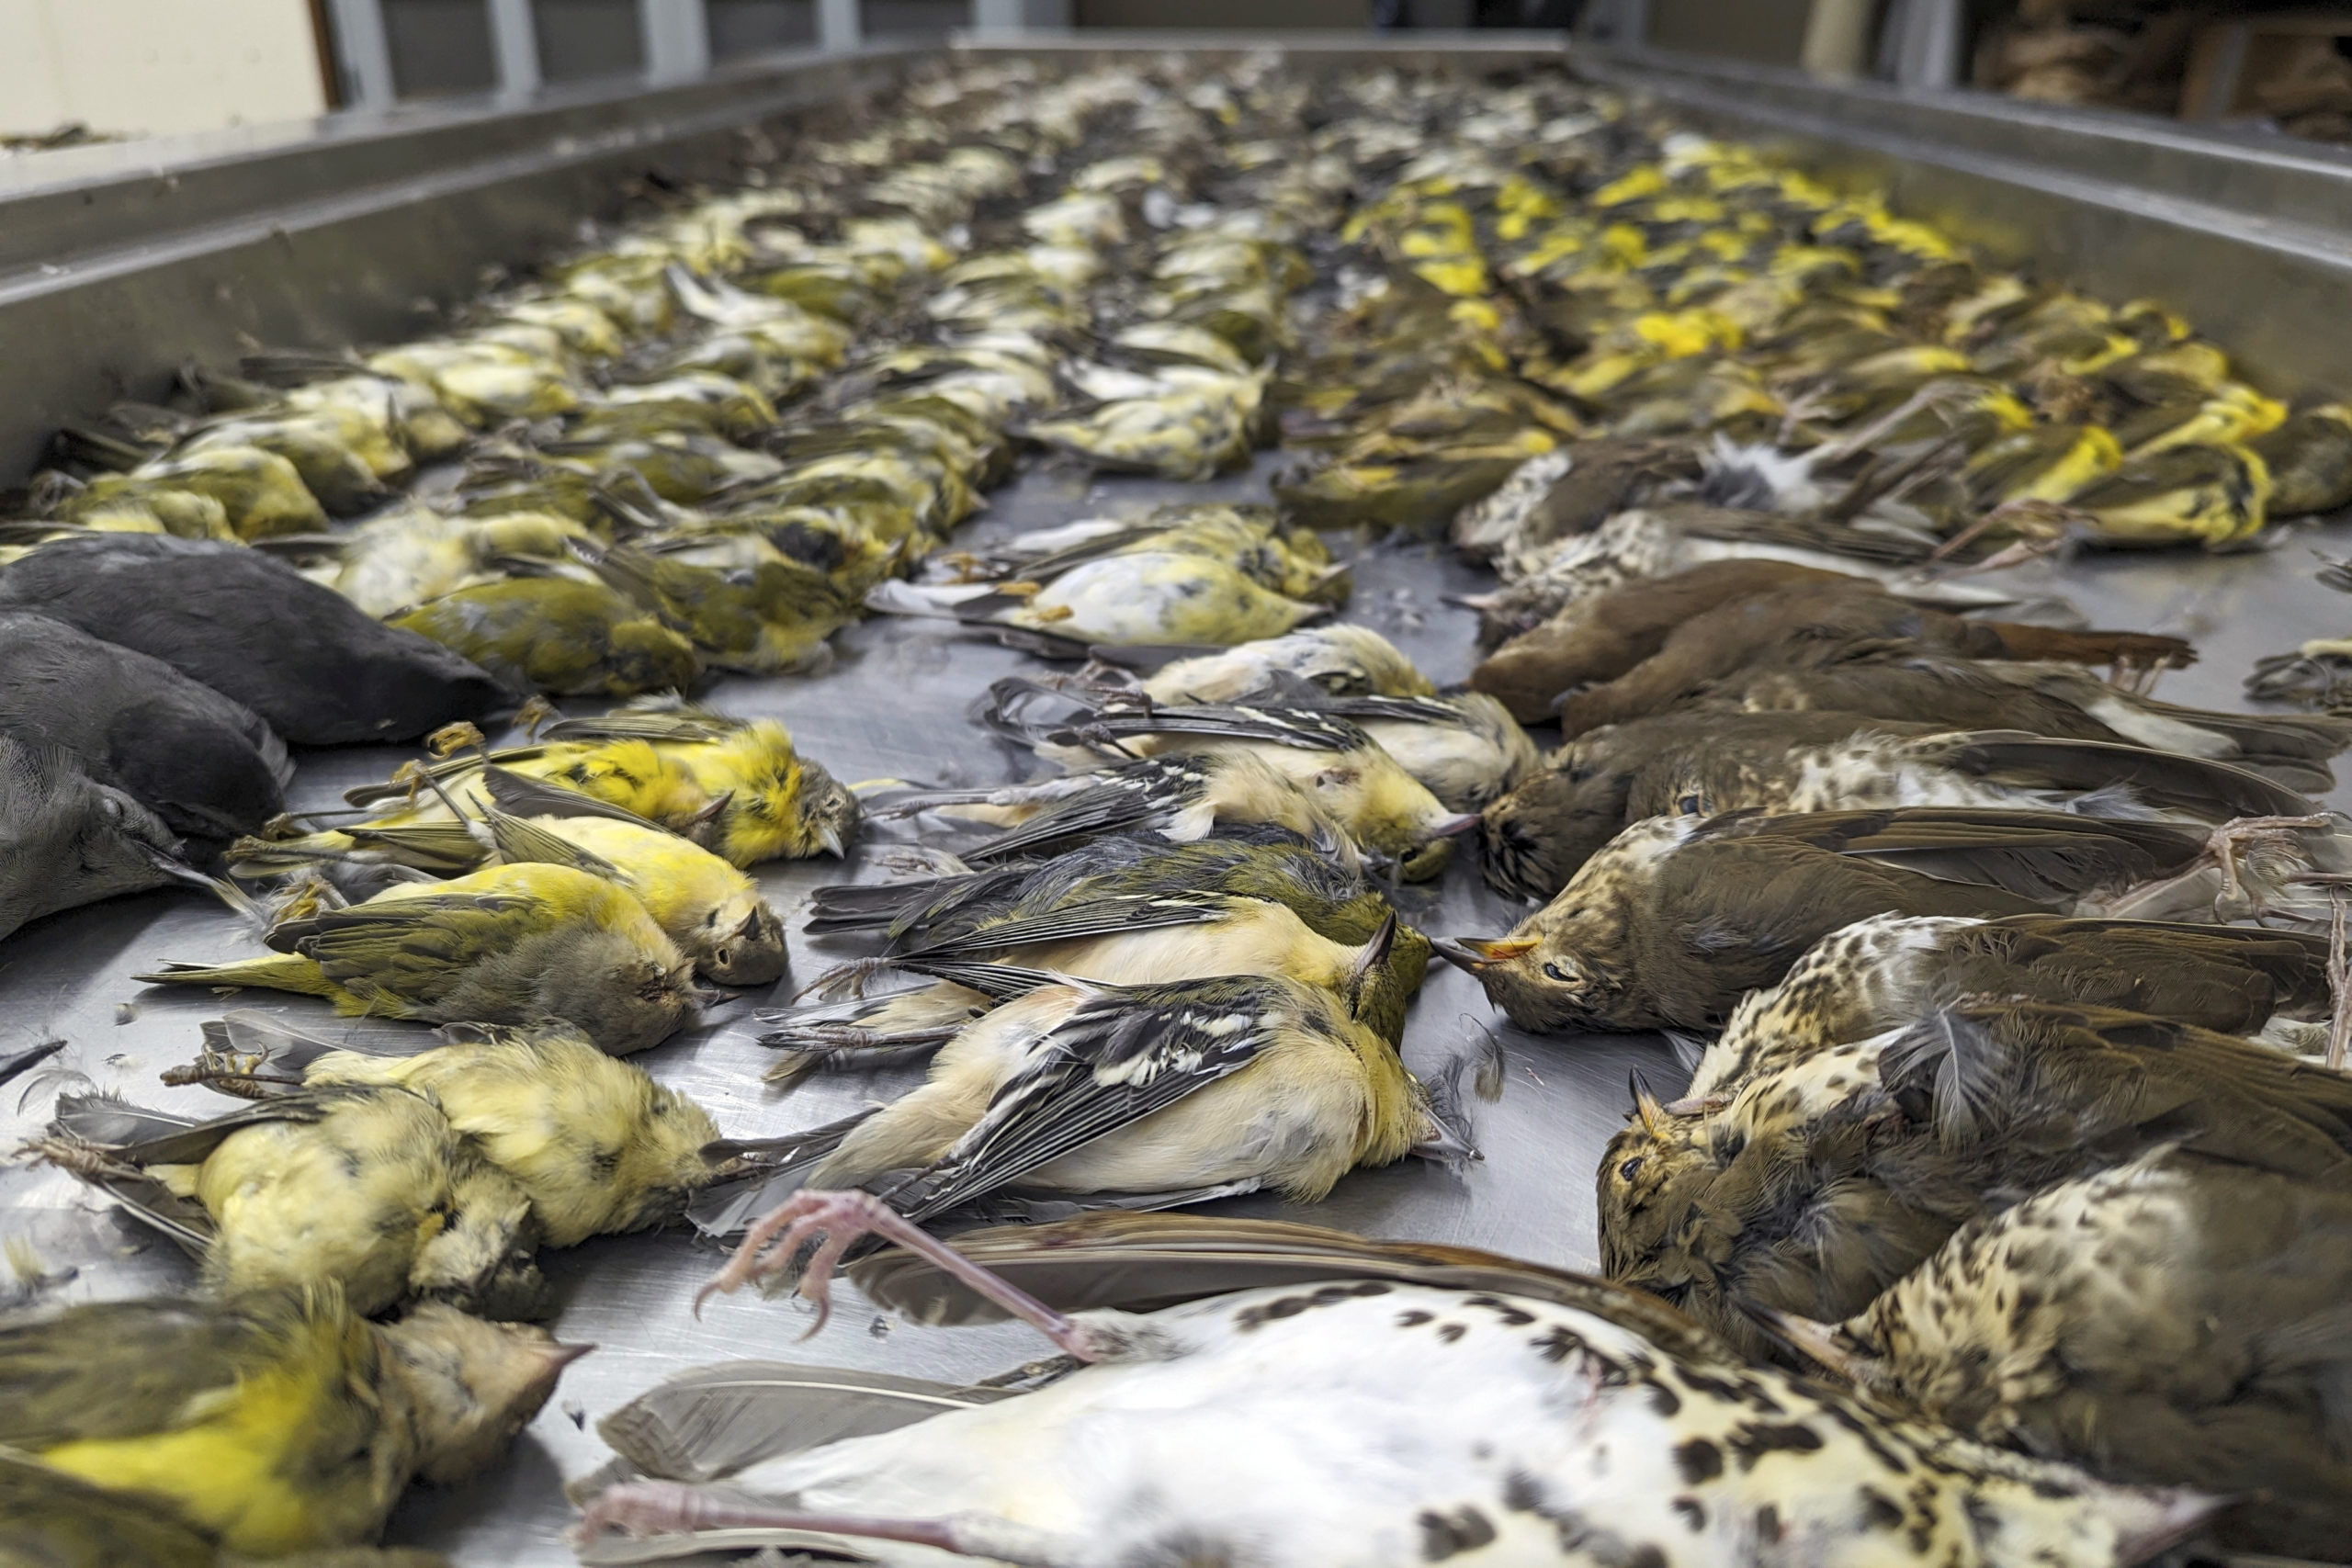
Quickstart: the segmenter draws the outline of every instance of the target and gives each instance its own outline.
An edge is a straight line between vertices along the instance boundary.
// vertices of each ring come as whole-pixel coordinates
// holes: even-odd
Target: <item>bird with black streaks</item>
[[[1877,914],[1984,918],[2049,912],[2164,919],[2298,906],[2301,879],[2340,852],[2323,818],[2254,818],[2218,829],[2047,813],[1937,807],[1770,816],[1754,812],[1653,818],[1626,829],[1587,861],[1553,899],[1504,937],[1436,942],[1435,952],[1477,976],[1490,1000],[1523,1027],[1542,1031],[1709,1026],[1721,1021],[1747,990],[1777,983],[1816,940]]]
[[[2352,1331],[2343,1309],[2352,1287],[2352,1191],[2173,1148],[2157,1148],[2129,1163],[2045,1189],[1999,1214],[1967,1224],[1923,1263],[1841,1325],[1780,1314],[1774,1329],[1874,1398],[1984,1439],[2075,1463],[2112,1482],[2188,1484],[2242,1500],[2215,1517],[2211,1530],[2222,1547],[2319,1560],[2338,1552],[2352,1524],[2352,1468],[2338,1392],[2352,1373]]]
[[[1980,997],[1965,998],[1868,1039],[1818,1052],[1748,1079],[1724,1106],[1679,1113],[1639,1094],[1635,1117],[1611,1141],[1599,1175],[1601,1255],[1607,1274],[1672,1300],[1738,1343],[1763,1349],[1768,1311],[1841,1322],[1916,1268],[1963,1225],[2052,1186],[2170,1145],[2338,1188],[2352,1175],[2352,1077],[2247,1041],[2163,1019],[2100,1008]]]
[[[935,1241],[864,1193],[808,1191],[797,1198],[780,1236],[785,1255],[819,1241],[800,1290],[822,1305],[834,1263],[869,1235],[896,1244],[852,1267],[868,1294],[918,1322],[1008,1315],[1035,1325],[1062,1354],[1045,1385],[1022,1393],[766,1364],[692,1371],[648,1393],[600,1427],[622,1458],[588,1488],[574,1540],[584,1563],[661,1562],[726,1545],[834,1550],[899,1565],[955,1554],[1035,1568],[1181,1558],[1254,1564],[1340,1562],[1397,1568],[1452,1559],[1582,1566],[1670,1562],[1725,1568],[1793,1552],[1828,1568],[1934,1562],[1953,1568],[2098,1568],[2137,1562],[2194,1529],[2214,1504],[2189,1492],[2116,1487],[1918,1422],[1886,1419],[1825,1386],[1749,1365],[1684,1317],[1637,1292],[1470,1249],[1362,1239],[1295,1224],[1119,1215]],[[729,1289],[760,1272],[741,1258],[718,1282]]]

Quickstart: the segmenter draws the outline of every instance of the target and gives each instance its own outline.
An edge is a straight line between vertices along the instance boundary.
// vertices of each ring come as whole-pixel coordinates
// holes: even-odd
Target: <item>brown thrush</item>
[[[2248,1500],[2213,1521],[2221,1544],[2304,1558],[2339,1557],[2352,1532],[2352,1444],[2346,1440],[2343,1391],[2352,1380],[2352,1190],[2177,1150],[2160,1149],[2120,1167],[2054,1186],[1993,1217],[1973,1223],[1843,1325],[1787,1319],[1781,1325],[1798,1344],[1888,1404],[2041,1456],[2076,1461],[2109,1481],[2184,1483]]]

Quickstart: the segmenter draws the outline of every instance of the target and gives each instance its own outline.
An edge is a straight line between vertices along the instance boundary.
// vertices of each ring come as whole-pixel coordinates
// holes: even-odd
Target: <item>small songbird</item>
[[[2321,934],[2245,927],[2032,915],[1984,919],[1878,916],[1821,938],[1776,986],[1747,993],[1702,1056],[1686,1093],[1686,1104],[1724,1100],[1750,1080],[1829,1049],[1870,1038],[1973,994],[2137,1011],[2222,1033],[2251,1038],[2310,1057],[2324,1050],[2329,1033],[2328,940]]]
[[[602,1052],[586,1037],[557,1027],[519,1030],[480,1025],[445,1026],[440,1043],[420,1050],[408,1032],[377,1050],[367,1036],[347,1041],[310,1033],[267,1014],[240,1010],[205,1027],[206,1049],[195,1063],[164,1072],[165,1083],[200,1083],[231,1093],[265,1097],[339,1086],[407,1089],[427,1096],[467,1147],[512,1180],[528,1201],[538,1242],[556,1248],[574,1246],[590,1236],[646,1229],[676,1217],[718,1171],[702,1151],[719,1135],[708,1113],[690,1099],[653,1081],[641,1067]]]
[[[489,794],[481,775],[487,763],[552,787],[614,805],[688,837],[744,869],[770,859],[843,855],[859,824],[858,799],[817,761],[798,752],[786,726],[773,719],[745,720],[701,708],[650,698],[591,718],[564,718],[548,727],[536,744],[456,757],[425,771],[458,794],[474,799]],[[345,801],[363,807],[401,799],[411,809],[379,821],[447,820],[452,814],[440,800],[416,801],[416,784],[404,775],[394,782],[346,790]],[[504,808],[519,816],[561,808],[563,799],[524,795],[510,795]],[[336,835],[322,834],[322,847],[342,848]]]
[[[2181,639],[2137,633],[2069,630],[1967,618],[1912,604],[1871,584],[1828,591],[1815,584],[1802,584],[1737,599],[1692,618],[1670,633],[1657,653],[1612,681],[1582,692],[1560,686],[1559,719],[1565,736],[1666,710],[1745,669],[1805,667],[1911,651],[1948,654],[1985,660],[2069,660],[2150,670],[2194,662],[2195,650]]]
[[[2017,728],[2052,737],[2122,742],[2230,763],[2265,774],[2303,794],[2323,795],[2335,786],[2328,761],[2352,746],[2352,718],[2235,713],[2181,706],[2134,694],[2076,666],[2041,662],[1968,660],[1920,655],[1888,660],[1859,660],[1819,669],[1752,671],[1711,687],[1697,705],[1730,705],[1756,710],[1836,710],[1956,729]]]
[[[959,853],[973,865],[1000,864],[1039,853],[1053,853],[1108,834],[1154,834],[1176,844],[1198,840],[1222,823],[1275,826],[1324,847],[1351,871],[1363,863],[1353,829],[1376,819],[1378,806],[1361,786],[1361,775],[1333,779],[1336,794],[1312,795],[1255,756],[1211,754],[1144,759],[1065,776],[991,788],[916,791],[879,797],[865,807],[876,818],[905,818],[933,810],[954,818],[1001,826],[1006,829]],[[1402,825],[1392,819],[1385,829],[1393,833]]]
[[[957,910],[953,931],[938,931],[883,958],[858,961],[846,968],[862,976],[882,967],[941,976],[929,985],[848,1002],[762,1014],[763,1043],[800,1055],[768,1075],[787,1077],[819,1062],[940,1043],[995,1001],[953,978],[963,963],[993,962],[1123,985],[1248,974],[1279,975],[1333,989],[1352,976],[1368,944],[1394,944],[1363,999],[1363,1019],[1394,1044],[1401,1044],[1406,1006],[1421,983],[1430,949],[1426,937],[1395,920],[1385,899],[1351,874],[1332,875],[1328,864],[1304,845],[1253,845],[1216,840],[1165,851],[1115,869],[1091,845],[1034,869],[1017,896],[984,908]],[[1148,844],[1118,839],[1122,862]],[[1068,873],[1080,865],[1104,867],[1073,878]]]
[[[1007,1314],[1036,1326],[1076,1367],[1020,1394],[763,1363],[699,1370],[650,1391],[599,1427],[627,1462],[584,1498],[576,1542],[584,1562],[662,1562],[726,1545],[831,1550],[908,1566],[946,1553],[1035,1568],[1102,1561],[1342,1562],[1390,1568],[1444,1560],[1574,1564],[1668,1562],[1729,1568],[1792,1546],[1827,1568],[1921,1562],[1971,1568],[2098,1568],[2137,1562],[2191,1529],[2215,1505],[2188,1493],[2113,1486],[1924,1424],[1887,1419],[1826,1386],[1747,1364],[1685,1318],[1636,1292],[1469,1249],[1363,1239],[1291,1224],[1125,1215],[933,1240],[864,1193],[803,1192],[779,1232],[784,1257],[822,1235],[800,1289],[821,1304],[833,1265],[856,1240],[876,1234],[914,1256],[870,1255],[855,1270],[869,1293],[919,1322]],[[741,1254],[719,1289],[768,1271]],[[870,1435],[810,1446],[805,1432],[844,1429]]]
[[[648,1048],[684,1026],[701,1005],[690,964],[633,896],[616,884],[569,866],[528,863],[496,866],[449,881],[398,884],[359,904],[280,918],[266,933],[273,956],[209,965],[172,963],[138,979],[153,984],[258,987],[327,998],[345,1014],[451,1021],[532,1024],[549,1018],[571,1022],[616,1055]]]
[[[2246,443],[2269,471],[2273,486],[2267,507],[2268,516],[2281,518],[2332,512],[2352,502],[2352,410],[2340,403],[2327,403],[2292,414],[2274,429]]]
[[[1808,947],[1830,931],[1874,915],[1992,917],[2056,911],[2154,919],[2188,918],[2221,902],[2261,901],[2304,863],[2298,840],[2320,833],[2308,818],[2214,829],[2046,813],[1915,807],[1889,811],[1657,818],[1627,829],[1584,863],[1556,897],[1504,938],[1433,943],[1436,953],[1472,973],[1514,1022],[1537,1031],[1706,1026],[1721,1021],[1747,990],[1778,982]]]
[[[1281,636],[1329,612],[1329,605],[1295,600],[1267,587],[1234,565],[1211,556],[1167,551],[1114,555],[1087,563],[1040,585],[1025,582],[947,586],[884,581],[868,592],[865,606],[879,613],[952,619],[971,626],[996,628],[1015,646],[1059,657],[1084,658],[1091,646],[1181,645],[1224,647]]]
[[[482,670],[429,640],[379,623],[336,593],[256,550],[211,541],[106,534],[48,544],[10,566],[0,584],[0,602],[68,622],[93,636],[154,657],[250,709],[287,740],[299,746],[401,742],[458,720],[476,720],[511,705],[514,698]]]
[[[1665,576],[1634,579],[1609,592],[1579,598],[1547,623],[1509,641],[1481,662],[1469,678],[1470,689],[1496,696],[1521,722],[1540,723],[1555,717],[1555,700],[1565,691],[1614,680],[1659,652],[1678,627],[1724,604],[1793,584],[1822,588],[1844,585],[1839,574],[1774,559],[1737,559],[1704,563]]]
[[[562,1345],[534,1326],[482,1321],[445,1306],[424,1305],[390,1325],[367,1323],[330,1287],[305,1292],[263,1292],[220,1303],[150,1299],[96,1303],[0,1320],[0,1445],[76,1479],[172,1511],[230,1551],[258,1558],[373,1542],[408,1483],[458,1483],[496,1463],[552,1393],[563,1368],[593,1347]]]
[[[1328,706],[1180,705],[1168,707],[1133,704],[1115,697],[1092,705],[1012,676],[994,683],[982,718],[993,728],[1021,739],[1052,761],[1072,768],[1126,756],[1176,755],[1254,758],[1330,807],[1362,845],[1393,859],[1412,861],[1416,878],[1433,874],[1445,860],[1450,837],[1477,826],[1475,816],[1453,811],[1355,721],[1335,716]],[[1449,761],[1509,766],[1509,742],[1470,735],[1469,726],[1458,726],[1467,740]],[[1032,715],[1038,699],[1061,704],[1058,711],[1042,718]],[[1521,734],[1522,761],[1533,761],[1533,746]],[[1417,750],[1428,761],[1430,747]]]
[[[1125,987],[970,964],[958,976],[1011,998],[965,1026],[937,1052],[925,1084],[899,1100],[817,1131],[776,1141],[811,1185],[868,1185],[918,1223],[1010,1186],[1061,1194],[1178,1201],[1269,1189],[1299,1201],[1317,1201],[1357,1165],[1386,1165],[1416,1151],[1451,1158],[1467,1152],[1388,1041],[1363,1021],[1393,948],[1383,933],[1329,989],[1278,976],[1243,975]]]
[[[207,1286],[218,1293],[333,1285],[357,1313],[375,1314],[408,1298],[437,1300],[503,1315],[536,1314],[544,1288],[532,1257],[537,1239],[527,1196],[465,1144],[432,1097],[396,1086],[305,1089],[205,1122],[141,1109],[104,1097],[63,1097],[48,1134],[28,1145],[37,1156],[97,1187],[131,1214],[200,1257]]]
[[[2052,1187],[1956,1233],[1939,1251],[1841,1325],[1780,1316],[1774,1325],[1800,1348],[1873,1396],[1982,1439],[2076,1463],[2113,1482],[2188,1484],[2246,1500],[2219,1514],[2209,1528],[2222,1546],[2309,1559],[2337,1553],[2352,1523],[2352,1468],[2337,1393],[2352,1371],[2352,1331],[2342,1320],[2352,1282],[2352,1195],[2341,1188],[2162,1147],[2126,1164]]]
[[[2171,1145],[2338,1188],[2352,1172],[2352,1077],[2256,1043],[2141,1014],[1992,997],[1967,998],[1876,1036],[1816,1054],[1751,1079],[1721,1109],[1679,1116],[1645,1097],[1605,1154],[1599,1179],[1601,1253],[1609,1275],[1666,1296],[1738,1343],[1763,1348],[1762,1309],[1831,1321],[1847,1319],[1933,1253],[1962,1224],[2050,1186]]]
[[[540,814],[515,816],[486,804],[466,819],[375,826],[354,824],[341,831],[353,846],[334,858],[367,863],[384,863],[442,874],[459,874],[489,863],[564,864],[613,882],[631,892],[705,977],[722,986],[771,984],[786,973],[788,956],[781,922],[747,874],[693,840],[616,807],[491,767],[483,774],[488,795]],[[243,839],[232,845],[229,858],[241,876],[311,863],[305,853],[266,840]]]
[[[1279,637],[1238,644],[1226,650],[1195,650],[1160,666],[1142,682],[1142,690],[1156,703],[1229,704],[1288,681],[1312,685],[1334,696],[1428,696],[1436,690],[1402,652],[1376,631],[1353,622],[1304,627]]]
[[[294,769],[283,740],[251,711],[155,658],[111,644],[37,612],[0,609],[0,664],[9,674],[0,692],[0,731],[25,747],[65,752],[75,769],[103,786],[127,793],[178,833],[214,843],[257,829],[278,812]]]
[[[1625,826],[1652,817],[1755,807],[1781,813],[1917,806],[2006,807],[2218,824],[2241,817],[2303,815],[2314,809],[2307,798],[2257,773],[2205,759],[2100,741],[2049,738],[2012,729],[1958,731],[1821,710],[1726,712],[1710,706],[1675,710],[1587,732],[1564,746],[1547,766],[1487,810],[1482,826],[1483,867],[1491,886],[1517,896],[1549,898],[1589,856]]]
[[[445,647],[486,670],[513,694],[590,694],[618,697],[692,687],[703,671],[694,643],[652,612],[607,584],[560,576],[509,578],[459,589],[399,615],[390,624]]]

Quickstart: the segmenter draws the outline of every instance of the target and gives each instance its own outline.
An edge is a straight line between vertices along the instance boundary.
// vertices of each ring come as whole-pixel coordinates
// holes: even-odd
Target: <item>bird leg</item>
[[[2327,972],[2333,1003],[2329,1039],[2324,1061],[2327,1068],[2341,1069],[2346,1064],[2347,1044],[2352,1044],[2352,961],[2346,961],[2346,904],[2342,897],[2332,899],[2330,946]]]
[[[1067,1553],[1055,1550],[1048,1537],[993,1516],[967,1513],[924,1520],[808,1512],[729,1499],[679,1482],[647,1480],[608,1487],[588,1505],[571,1533],[572,1544],[583,1547],[609,1529],[638,1537],[726,1529],[781,1529],[917,1544],[964,1556],[981,1557],[1038,1568],[1057,1568],[1070,1561]]]
[[[730,1293],[745,1283],[786,1273],[802,1247],[820,1234],[824,1237],[801,1273],[797,1292],[819,1309],[810,1336],[822,1327],[830,1314],[829,1289],[832,1272],[851,1246],[868,1235],[883,1238],[923,1258],[975,1292],[1042,1332],[1066,1353],[1086,1363],[1104,1359],[1108,1348],[1098,1344],[1083,1324],[1052,1309],[923,1230],[867,1191],[801,1190],[752,1224],[726,1268],[696,1295],[696,1311],[711,1293]]]

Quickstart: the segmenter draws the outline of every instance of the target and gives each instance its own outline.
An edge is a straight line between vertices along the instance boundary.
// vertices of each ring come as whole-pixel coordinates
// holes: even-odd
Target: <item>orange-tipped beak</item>
[[[1486,967],[1521,956],[1534,950],[1540,943],[1533,938],[1485,939],[1463,937],[1449,942],[1438,941],[1431,943],[1433,951],[1449,963],[1474,974]]]

